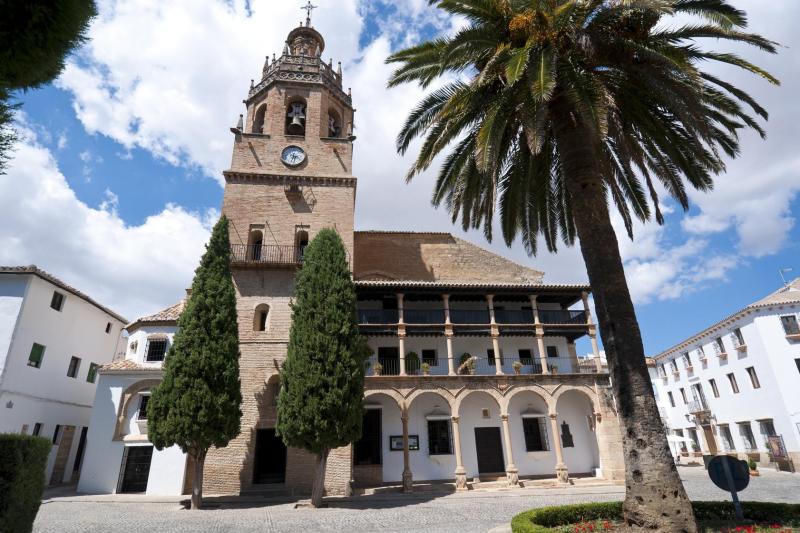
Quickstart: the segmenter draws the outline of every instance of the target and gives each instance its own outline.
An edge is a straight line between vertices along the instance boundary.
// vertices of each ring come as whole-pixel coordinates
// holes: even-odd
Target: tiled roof
[[[127,319],[99,303],[84,293],[74,288],[52,275],[40,269],[35,265],[29,265],[27,266],[0,266],[0,274],[29,274],[34,275],[80,298],[121,322],[127,324]]]
[[[476,286],[494,285],[525,286],[541,283],[544,273],[535,269],[522,265],[448,233],[439,232],[369,231],[356,231],[354,235],[354,280],[359,281],[413,282],[426,283],[470,284]]]
[[[146,324],[171,325],[176,323],[185,306],[185,300],[181,300],[181,301],[152,315],[139,318],[134,322],[125,327],[130,332]]]
[[[355,285],[361,287],[391,287],[444,288],[494,288],[550,290],[569,290],[590,291],[590,285],[572,284],[554,284],[532,283],[503,283],[481,282],[450,282],[426,281],[404,280],[356,280]]]
[[[777,305],[800,305],[800,277],[789,283],[784,287],[757,301],[748,305],[700,332],[653,357],[656,359],[662,359],[667,357],[676,352],[688,349],[703,337],[720,330],[726,327],[736,320],[753,311]]]
[[[134,361],[127,359],[123,359],[108,364],[102,365],[101,368],[102,371],[117,371],[140,370],[145,370],[146,368],[139,365]]]

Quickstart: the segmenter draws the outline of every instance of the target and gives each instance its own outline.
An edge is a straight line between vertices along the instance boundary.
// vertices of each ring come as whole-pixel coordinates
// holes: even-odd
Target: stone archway
[[[563,451],[564,463],[571,474],[583,474],[594,475],[596,470],[601,467],[600,462],[599,444],[597,436],[597,418],[593,391],[588,392],[581,387],[570,387],[558,391],[555,397],[555,408],[554,412],[557,416],[557,428]]]
[[[401,480],[403,468],[403,458],[390,450],[390,437],[402,434],[402,420],[405,410],[405,402],[401,394],[392,389],[378,392],[366,391],[364,399],[365,410],[361,438],[353,443],[353,479],[355,486],[362,487],[378,486],[385,482],[396,482]]]
[[[146,379],[134,383],[128,386],[122,394],[117,414],[117,420],[115,426],[114,434],[111,440],[116,441],[123,440],[125,435],[124,428],[127,416],[126,415],[133,399],[141,392],[152,388],[158,385],[162,379]]]

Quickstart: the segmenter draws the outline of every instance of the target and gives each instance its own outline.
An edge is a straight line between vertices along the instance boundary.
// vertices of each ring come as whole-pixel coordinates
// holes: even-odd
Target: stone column
[[[580,373],[579,364],[575,343],[568,340],[567,345],[568,352],[570,360],[571,371],[574,373]]]
[[[409,438],[408,427],[408,409],[404,406],[401,414],[403,443],[403,455],[404,467],[402,475],[403,493],[409,493],[413,492],[413,477],[410,465]]]
[[[456,375],[454,362],[453,343],[453,328],[450,315],[449,296],[447,293],[442,295],[444,309],[445,321],[445,335],[447,348],[448,366],[448,375]]]
[[[506,448],[506,468],[507,480],[509,487],[515,487],[519,485],[518,470],[514,462],[509,419],[508,414],[502,414],[501,417]]]
[[[544,329],[540,321],[538,309],[537,296],[535,295],[530,295],[529,298],[531,303],[533,314],[537,345],[537,351],[538,351],[543,374],[550,374],[547,365],[547,357],[544,342]]]
[[[499,336],[492,334],[492,342],[495,362],[496,370],[496,375],[503,375],[502,362],[499,341]]]
[[[568,469],[563,459],[563,453],[562,446],[557,418],[557,413],[550,413],[551,428],[556,454],[556,476],[559,483],[568,483],[569,481]]]
[[[399,375],[403,376],[407,375],[406,373],[405,348],[405,331],[398,333],[399,364]]]
[[[596,337],[596,328],[593,321],[588,299],[590,294],[586,291],[582,291],[582,299],[586,316],[588,333],[591,342],[596,369],[598,373],[602,372],[602,362],[600,356],[599,349]]]
[[[466,471],[463,465],[461,446],[459,424],[459,416],[452,416],[452,428],[456,459],[455,482],[457,491],[468,490],[467,484]]]
[[[454,360],[453,346],[453,342],[452,333],[446,333],[447,359],[448,357],[448,374],[452,376],[452,375],[456,375]]]

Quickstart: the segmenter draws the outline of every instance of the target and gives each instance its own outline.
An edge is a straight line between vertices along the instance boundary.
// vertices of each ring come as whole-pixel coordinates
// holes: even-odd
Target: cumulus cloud
[[[296,3],[270,0],[192,1],[106,0],[100,3],[100,15],[90,31],[91,40],[67,68],[57,84],[73,94],[75,112],[87,131],[107,136],[122,144],[121,157],[129,157],[133,148],[141,148],[175,165],[196,168],[218,180],[230,159],[229,129],[240,112],[250,79],[259,77],[265,54],[281,51],[286,34],[304,15]],[[745,48],[737,51],[774,72],[785,82],[779,90],[748,74],[720,67],[716,72],[753,94],[774,112],[767,129],[770,139],[767,143],[750,134],[743,137],[743,158],[729,163],[729,173],[719,177],[714,192],[690,194],[695,210],[679,224],[673,217],[667,227],[636,225],[636,239],[631,243],[622,231],[617,232],[633,296],[640,303],[678,297],[725,279],[728,272],[750,256],[759,257],[782,249],[794,222],[790,206],[800,189],[799,160],[794,157],[795,128],[800,118],[800,102],[791,96],[800,92],[800,78],[792,75],[800,66],[800,56],[786,52],[772,58]],[[384,89],[391,67],[384,64],[384,58],[399,47],[417,42],[425,32],[450,33],[465,22],[445,18],[424,0],[340,0],[334,8],[324,4],[314,13],[314,24],[328,40],[324,56],[344,61],[345,86],[352,86],[357,111],[354,170],[359,179],[356,224],[360,229],[379,228],[411,230],[454,229],[446,212],[433,210],[429,203],[434,171],[422,175],[406,186],[402,179],[412,156],[400,157],[394,151],[394,138],[409,109],[422,97],[422,91],[412,86]],[[488,245],[478,232],[465,237],[520,262],[545,271],[550,282],[579,282],[587,279],[579,249],[571,248],[554,255],[541,251],[537,258],[526,257],[520,245],[508,250],[500,240]],[[789,45],[796,35],[791,23],[800,15],[800,3],[766,3],[750,1],[741,6],[750,12],[754,30]],[[720,249],[711,245],[714,234],[735,231],[736,249]],[[366,27],[378,27],[361,42]]]
[[[215,212],[191,213],[178,206],[169,204],[139,225],[128,225],[116,214],[120,199],[110,190],[106,190],[104,200],[96,210],[79,200],[69,186],[49,149],[40,144],[33,130],[21,125],[19,141],[6,175],[0,176],[0,211],[3,222],[0,226],[0,264],[11,265],[36,264],[130,319],[172,304],[182,296],[182,290],[189,285],[213,223],[219,215]]]

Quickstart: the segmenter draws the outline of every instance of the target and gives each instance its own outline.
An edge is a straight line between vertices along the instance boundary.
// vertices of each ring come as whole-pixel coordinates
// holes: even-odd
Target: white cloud
[[[91,208],[77,198],[59,169],[50,151],[39,143],[34,132],[25,126],[20,126],[21,138],[16,147],[6,175],[0,176],[0,211],[3,222],[0,226],[0,264],[11,265],[36,264],[130,319],[174,303],[182,296],[182,289],[189,286],[209,235],[209,228],[218,216],[216,212],[203,214],[191,213],[178,206],[166,205],[161,212],[152,214],[141,225],[128,225],[116,214],[120,199],[110,190],[106,190],[105,199],[98,209]]]
[[[240,112],[250,78],[260,75],[264,54],[280,53],[286,33],[304,16],[297,3],[268,0],[197,1],[105,0],[79,60],[70,62],[58,85],[72,92],[77,115],[88,132],[105,135],[123,144],[122,159],[137,146],[175,165],[194,167],[215,178],[229,164],[231,141],[227,132]],[[617,233],[632,292],[638,303],[678,297],[709,284],[726,280],[726,273],[748,257],[773,253],[783,246],[794,222],[789,205],[800,189],[800,160],[793,157],[796,125],[800,119],[800,102],[792,97],[800,91],[800,56],[785,52],[774,58],[746,49],[740,53],[775,72],[785,83],[779,90],[750,75],[727,68],[718,71],[768,105],[774,116],[767,128],[771,139],[765,143],[751,134],[743,137],[743,157],[729,164],[729,173],[719,177],[713,193],[690,193],[696,209],[680,226],[636,225],[636,241],[630,242],[621,230]],[[334,9],[324,4],[314,14],[314,24],[328,40],[324,56],[343,60],[346,86],[353,86],[357,125],[354,170],[359,179],[356,227],[414,230],[454,230],[447,213],[431,209],[429,200],[436,168],[406,185],[402,179],[413,155],[399,157],[394,150],[394,139],[407,113],[423,94],[416,86],[406,86],[387,91],[385,85],[392,68],[383,61],[396,47],[416,43],[425,27],[451,34],[465,21],[444,18],[424,0],[340,0]],[[529,259],[518,245],[509,251],[498,237],[490,249],[546,272],[549,282],[585,282],[586,274],[579,248],[565,249],[555,256],[542,250],[537,258]],[[791,23],[800,15],[800,3],[743,2],[757,31],[791,46],[797,37]],[[736,251],[713,248],[710,235],[734,229],[738,238]],[[367,17],[376,23],[379,34],[361,49],[359,39]],[[472,232],[466,238],[486,246],[482,235]],[[388,17],[380,14],[387,5],[393,10]]]

